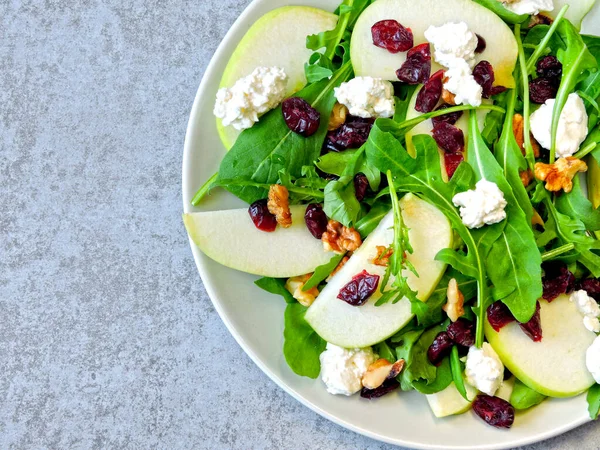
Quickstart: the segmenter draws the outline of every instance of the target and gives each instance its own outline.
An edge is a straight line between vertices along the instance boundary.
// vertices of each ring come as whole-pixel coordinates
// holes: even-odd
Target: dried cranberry
[[[587,295],[593,298],[597,301],[600,301],[600,280],[596,278],[587,278],[589,279],[582,280],[580,284],[580,288],[586,291]]]
[[[487,309],[487,317],[488,321],[494,330],[497,332],[503,327],[508,324],[516,320],[513,315],[505,304],[500,301],[496,301],[490,305]]]
[[[459,318],[458,320],[449,324],[447,328],[447,332],[451,340],[455,343],[462,346],[469,347],[473,345],[475,341],[475,328],[474,323],[464,318]]]
[[[428,43],[424,43],[414,47],[407,54],[406,60],[396,72],[398,79],[408,84],[422,84],[429,79],[431,68],[431,60],[430,47]]]
[[[353,183],[354,181],[355,194],[356,198],[360,203],[364,198],[366,194],[369,185],[368,178],[362,173],[357,173],[354,178]]]
[[[440,70],[431,76],[425,83],[419,92],[415,104],[415,110],[425,113],[432,111],[437,104],[442,94],[443,86],[443,70]]]
[[[539,77],[555,79],[560,79],[562,75],[562,64],[556,57],[549,55],[551,56],[546,56],[538,60],[536,67],[536,72]]]
[[[363,388],[360,393],[361,398],[371,399],[378,398],[391,392],[397,389],[401,384],[394,378],[392,378],[387,380],[380,386],[374,389]]]
[[[456,111],[456,112],[445,114],[441,116],[433,117],[431,118],[434,128],[438,123],[443,122],[449,123],[449,124],[453,125],[459,120],[463,113],[463,111]],[[436,111],[442,110],[452,107],[448,104],[443,104],[434,109]]]
[[[529,92],[531,101],[539,104],[543,104],[546,100],[555,98],[558,90],[558,86],[553,79],[541,78],[536,79],[529,82]]]
[[[321,204],[309,204],[306,209],[304,217],[306,226],[311,234],[317,239],[321,239],[322,235],[326,230],[328,220],[326,215]]]
[[[396,53],[406,51],[413,47],[413,35],[411,29],[403,27],[400,23],[395,20],[383,20],[374,24],[371,28],[371,32],[373,43],[376,46],[385,49],[391,53]]]
[[[538,301],[536,304],[536,309],[531,319],[526,323],[519,323],[520,327],[526,335],[530,337],[534,342],[538,342],[542,340],[542,332],[540,316],[540,305]]]
[[[365,269],[362,272],[354,276],[351,281],[346,284],[339,292],[337,298],[342,300],[353,306],[362,306],[376,290],[379,282],[379,275],[375,275],[369,274]]]
[[[462,152],[454,153],[448,153],[444,152],[444,159],[445,169],[449,180],[453,175],[458,167],[464,160],[464,155]]]
[[[473,69],[473,76],[475,80],[482,88],[482,98],[489,98],[492,93],[493,89],[493,85],[495,78],[493,68],[489,62],[484,60],[479,62]]]
[[[560,295],[569,292],[574,288],[575,282],[575,277],[568,269],[564,263],[558,262],[549,262],[543,264],[544,275],[542,279],[543,291],[542,297],[546,300],[550,302]]]
[[[480,35],[479,34],[475,34],[477,38],[477,47],[476,45],[475,53],[482,53],[486,48],[486,42],[484,38]]]
[[[464,135],[462,130],[446,122],[439,122],[433,129],[433,137],[439,147],[443,150],[450,153],[456,153],[464,151]]]
[[[269,212],[267,205],[267,199],[262,199],[256,201],[249,206],[248,212],[256,228],[262,231],[268,232],[272,232],[276,229],[277,223],[275,216]]]
[[[490,97],[501,93],[507,90],[508,89],[504,86],[492,86],[490,90],[489,95]]]
[[[303,99],[298,97],[292,97],[283,101],[282,106],[282,111],[285,122],[289,129],[296,133],[307,137],[312,135],[318,130],[320,121],[320,113],[307,102]]]
[[[446,331],[441,331],[443,332],[438,333],[430,346],[427,351],[427,357],[431,363],[437,366],[442,362],[443,358],[450,354],[450,352],[454,343]]]
[[[494,397],[480,393],[475,399],[472,405],[474,412],[489,425],[499,428],[510,428],[514,421],[515,409],[510,403],[498,397]]]
[[[367,140],[374,121],[373,119],[367,119],[351,116],[349,116],[344,124],[335,130],[328,132],[323,149],[325,153],[331,151],[339,152],[351,148],[360,148]]]

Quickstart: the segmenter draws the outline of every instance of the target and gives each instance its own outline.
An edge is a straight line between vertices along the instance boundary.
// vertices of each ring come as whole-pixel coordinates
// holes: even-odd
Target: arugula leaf
[[[550,51],[563,47],[563,43],[561,42],[557,45],[560,40],[561,39],[554,34],[570,5],[564,5],[558,13],[551,25],[547,28],[547,32],[541,39],[537,46],[528,60],[526,66],[528,75],[532,72],[539,57],[546,51],[547,47],[553,44],[557,47],[550,47]]]
[[[324,204],[324,211],[329,219],[335,220],[350,228],[357,220],[361,209],[360,204],[355,196],[354,179],[354,175],[344,175],[337,180],[333,180],[328,183],[324,192],[325,197]]]
[[[283,349],[284,356],[288,365],[296,374],[314,379],[317,378],[320,372],[320,363],[319,356],[324,351],[327,344],[310,326],[304,318],[307,308],[296,302],[287,304],[285,312],[284,344]]]
[[[317,267],[310,278],[306,282],[302,288],[302,291],[306,291],[311,289],[317,286],[330,275],[340,262],[345,255],[341,254],[342,255],[336,255],[331,258],[330,261],[324,264]]]
[[[570,193],[564,193],[556,198],[555,204],[558,211],[568,216],[581,220],[587,229],[591,231],[595,231],[600,230],[600,211],[594,208],[592,204],[585,195],[582,189],[579,176],[573,177],[573,187]]]
[[[412,382],[413,387],[419,392],[426,395],[434,394],[443,390],[449,386],[452,383],[453,379],[449,358],[444,358],[438,367],[436,367],[436,374],[434,379],[428,382],[428,381],[422,379],[416,380]]]
[[[546,397],[545,395],[541,394],[525,385],[520,380],[516,379],[509,401],[514,408],[518,410],[525,410],[541,403]]]
[[[549,36],[550,25],[540,24],[530,29],[523,40],[523,45],[526,57],[528,57],[527,62],[528,73],[531,72],[529,64],[533,61],[534,65],[540,56],[545,56],[549,54],[555,55],[558,49],[564,46],[562,40],[554,33]],[[530,56],[535,52],[536,54],[536,60]]]
[[[406,118],[411,99],[418,85],[409,85],[402,83],[397,89],[395,86],[395,111],[392,119],[396,122],[401,122],[406,120]]]
[[[320,157],[315,164],[317,168],[326,173],[340,176],[346,171],[348,165],[355,163],[358,153],[363,150],[357,149],[350,149],[342,152],[330,152]]]
[[[267,113],[252,127],[242,132],[234,145],[221,162],[217,183],[224,184],[223,180],[247,181],[265,184],[272,184],[278,182],[280,170],[286,169],[291,177],[301,177],[302,167],[313,163],[319,155],[327,129],[327,120],[335,102],[333,88],[348,79],[352,71],[351,64],[343,66],[329,79],[311,85],[298,92],[296,96],[303,98],[320,113],[322,119],[319,130],[311,137],[304,137],[293,132],[286,125],[281,112],[281,106]],[[231,184],[223,186],[236,196],[249,203],[267,196],[266,189],[250,185]]]
[[[413,362],[413,356],[415,345],[420,336],[424,333],[424,329],[413,329],[406,331],[402,330],[402,334],[397,335],[391,338],[392,342],[396,341],[400,344],[396,348],[397,359],[404,359],[405,363],[404,369],[398,377],[401,384],[401,388],[406,391],[413,389],[412,382],[412,376],[408,373],[409,369]]]
[[[463,377],[464,368],[459,356],[458,348],[455,344],[452,348],[450,358],[450,364],[452,376],[452,380],[453,380],[456,388],[461,395],[466,401],[470,401],[467,395]]]
[[[600,384],[594,384],[588,391],[587,395],[588,409],[589,414],[591,419],[595,420],[598,418],[600,410]]]
[[[510,114],[508,112],[504,113],[496,111],[490,111],[486,116],[484,122],[484,127],[481,133],[484,140],[488,146],[492,146],[497,140],[500,135],[505,116]],[[504,92],[495,97],[495,104],[502,105],[506,103],[506,99],[508,92]]]
[[[396,359],[395,351],[384,341],[373,346],[373,352],[377,354],[379,358],[383,358],[388,360],[390,362],[395,363]]]
[[[502,19],[506,22],[512,24],[517,24],[522,23],[529,18],[529,14],[523,14],[519,15],[511,11],[504,7],[502,3],[496,0],[473,0],[477,3],[492,11]]]
[[[366,238],[377,226],[379,223],[391,209],[391,205],[387,201],[387,199],[378,199],[373,205],[367,214],[355,223],[355,228],[360,234],[362,239]]]
[[[285,300],[288,304],[297,302],[289,291],[285,287],[286,280],[284,279],[267,277],[263,277],[255,281],[254,284],[264,290],[270,293],[277,295],[281,295]]]

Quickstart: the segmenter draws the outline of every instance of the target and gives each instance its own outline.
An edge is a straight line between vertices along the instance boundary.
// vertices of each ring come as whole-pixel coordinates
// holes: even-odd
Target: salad
[[[579,33],[579,26],[594,0],[444,0],[344,0],[333,14],[310,7],[283,7],[266,14],[250,28],[229,61],[215,100],[214,113],[226,152],[217,171],[199,190],[192,202],[196,206],[215,188],[225,189],[250,205],[245,209],[184,214],[184,221],[191,238],[206,255],[231,268],[261,276],[255,285],[286,300],[283,354],[291,370],[322,385],[331,394],[376,399],[415,390],[423,394],[436,418],[471,411],[492,427],[511,428],[517,411],[532,408],[550,397],[568,397],[586,393],[591,419],[597,419],[600,408],[600,165],[600,38]]]

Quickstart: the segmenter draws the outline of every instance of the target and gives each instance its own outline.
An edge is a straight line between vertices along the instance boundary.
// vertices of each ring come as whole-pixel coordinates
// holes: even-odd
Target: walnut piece
[[[346,263],[349,259],[349,256],[344,256],[338,264],[326,279],[325,281],[328,282],[335,274],[341,270],[341,269]]]
[[[381,358],[372,363],[368,368],[361,380],[364,387],[368,389],[375,389],[382,385],[387,379],[395,378],[401,372],[404,367],[405,361],[401,359],[393,363],[383,358]]]
[[[348,110],[346,106],[340,103],[336,103],[333,108],[329,119],[328,128],[329,131],[335,130],[345,123],[347,114],[348,114]]]
[[[455,278],[452,278],[449,282],[447,290],[447,303],[443,307],[451,321],[454,322],[460,317],[464,314],[464,297],[460,290],[459,290],[457,282]]]
[[[275,184],[270,186],[268,196],[267,206],[270,213],[275,215],[277,223],[283,227],[286,228],[290,227],[292,223],[292,219],[289,204],[289,193],[286,187]]]
[[[327,225],[327,229],[323,234],[321,238],[325,251],[332,251],[338,254],[342,254],[348,251],[354,251],[359,248],[362,243],[360,235],[354,228],[349,228],[334,220],[330,219]]]
[[[442,98],[444,102],[450,105],[455,105],[455,94],[451,93],[451,92],[444,88],[443,87],[442,94]],[[443,85],[445,85],[449,79],[448,77],[444,76],[442,82],[443,80]]]
[[[569,156],[570,157],[560,158],[552,164],[536,163],[534,169],[536,178],[546,182],[545,187],[548,191],[556,192],[562,190],[567,193],[571,191],[573,186],[572,180],[577,172],[583,172],[587,171],[587,167],[586,163],[577,158]]]
[[[529,28],[533,28],[534,26],[541,25],[550,25],[553,23],[553,19],[550,17],[544,14],[540,13],[541,14],[531,16],[530,21],[528,25]],[[510,2],[514,2],[518,0],[510,0]]]
[[[524,186],[526,187],[529,185],[533,178],[533,174],[530,169],[528,169],[524,171],[520,171],[519,174],[521,180]]]
[[[375,257],[372,261],[373,265],[384,266],[388,266],[390,257],[393,253],[393,248],[384,246],[376,246],[377,251],[377,255]]]
[[[524,117],[520,114],[514,114],[513,119],[513,131],[515,139],[523,155],[527,154],[526,153],[524,145]],[[530,131],[530,141],[533,151],[535,159],[540,156],[540,147]]]
[[[312,288],[305,291],[302,290],[306,282],[312,275],[311,273],[303,275],[289,278],[286,283],[285,287],[299,303],[306,307],[309,307],[313,303],[315,299],[319,294],[319,290],[315,287]]]

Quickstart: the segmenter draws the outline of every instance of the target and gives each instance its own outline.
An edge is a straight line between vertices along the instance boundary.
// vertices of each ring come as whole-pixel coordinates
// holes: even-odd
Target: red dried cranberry
[[[267,205],[267,199],[262,199],[256,201],[249,206],[248,212],[256,228],[262,231],[268,232],[272,232],[276,229],[277,223],[275,216],[269,212]]]
[[[397,389],[401,384],[394,378],[392,378],[387,380],[380,386],[374,389],[363,388],[360,393],[361,398],[371,399],[378,398],[391,392]]]
[[[344,124],[335,130],[328,132],[323,149],[324,153],[331,151],[339,152],[351,148],[360,148],[367,140],[373,124],[374,120],[351,116],[349,116]]]
[[[446,122],[439,122],[433,129],[433,137],[439,147],[443,150],[450,153],[456,153],[464,151],[464,135],[462,130]]]
[[[542,58],[537,62],[536,68],[536,72],[539,77],[549,78],[554,79],[560,79],[562,75],[562,63],[555,57],[550,55]]]
[[[443,70],[440,70],[431,76],[425,83],[419,92],[415,104],[415,110],[425,113],[432,111],[437,104],[442,94],[443,86]]]
[[[445,114],[441,116],[434,117],[431,119],[434,126],[435,127],[438,123],[443,122],[449,123],[449,124],[453,125],[459,120],[463,113],[463,111],[456,111],[456,112]],[[444,110],[452,106],[447,104],[443,104],[438,107],[434,111]]]
[[[510,323],[516,320],[513,315],[505,304],[500,301],[496,301],[490,305],[487,309],[487,317],[488,321],[492,327],[497,333],[501,328]]]
[[[362,306],[376,290],[379,282],[379,275],[375,275],[369,274],[365,269],[362,272],[354,276],[351,281],[346,284],[340,291],[337,298],[342,300],[353,306]]]
[[[492,86],[492,87],[490,90],[489,95],[490,97],[501,93],[505,91],[506,91],[507,88],[504,86]]]
[[[542,340],[542,332],[540,316],[540,305],[538,301],[536,304],[536,309],[531,319],[526,323],[518,323],[523,332],[535,342],[538,342]]]
[[[282,106],[282,111],[285,122],[289,129],[296,133],[306,137],[313,135],[318,130],[320,121],[320,113],[307,102],[303,99],[298,97],[292,97],[283,101]]]
[[[431,363],[437,366],[441,363],[444,358],[449,355],[452,348],[454,344],[449,335],[446,331],[441,331],[443,332],[438,333],[430,346],[427,351],[428,358]]]
[[[582,280],[580,284],[580,288],[586,291],[587,295],[593,298],[597,301],[600,301],[600,280],[596,278],[587,278],[589,279]]]
[[[558,86],[553,79],[541,78],[536,79],[529,82],[529,92],[531,101],[538,104],[543,104],[546,100],[555,98],[558,90]]]
[[[328,220],[326,215],[321,204],[309,204],[306,209],[304,217],[306,226],[311,234],[317,239],[321,239],[322,235],[326,230]]]
[[[493,82],[494,84],[495,77],[492,65],[487,61],[483,60],[476,65],[473,70],[473,76],[475,80],[482,88],[482,98],[488,98],[492,95],[502,92],[506,88],[499,86],[494,89]],[[497,88],[501,88],[500,92]]]
[[[400,23],[395,20],[383,20],[374,24],[371,28],[371,32],[373,43],[376,46],[385,49],[391,53],[396,53],[406,51],[413,47],[413,35],[411,29],[403,27]]]
[[[364,199],[369,185],[368,179],[365,174],[361,173],[357,173],[354,178],[353,183],[354,181],[355,195],[356,199],[360,202]]]
[[[477,41],[477,45],[475,51],[475,53],[482,53],[486,48],[486,42],[484,38],[481,35],[477,34],[476,33]]]
[[[475,399],[472,405],[474,412],[489,425],[499,428],[510,428],[514,421],[515,409],[510,403],[498,397],[494,397],[480,393]]]
[[[426,82],[430,76],[431,66],[431,57],[429,43],[425,43],[414,47],[407,54],[407,58],[400,68],[395,72],[399,80],[408,84],[422,84]]]
[[[449,180],[453,175],[458,167],[464,160],[464,155],[462,152],[454,153],[448,153],[444,152],[444,159],[445,169]]]
[[[475,328],[474,323],[464,318],[459,318],[458,320],[449,324],[447,328],[447,332],[451,340],[455,343],[462,346],[469,347],[474,345],[475,339]]]
[[[574,288],[575,282],[575,277],[568,269],[564,263],[558,262],[549,262],[543,264],[544,275],[542,279],[543,291],[542,297],[546,300],[550,302],[560,295],[569,292]]]

